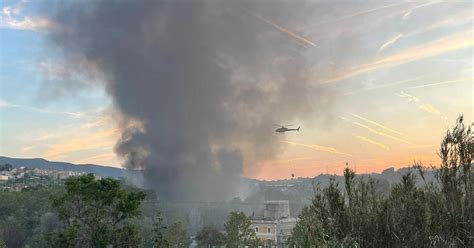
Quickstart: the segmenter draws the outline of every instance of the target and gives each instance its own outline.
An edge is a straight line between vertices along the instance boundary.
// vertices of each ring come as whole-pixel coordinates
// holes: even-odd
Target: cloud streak
[[[319,151],[335,154],[347,156],[351,156],[352,157],[353,155],[347,153],[341,152],[336,149],[332,147],[328,147],[315,144],[306,144],[297,142],[289,141],[282,141],[280,142],[296,146],[303,147]]]
[[[0,22],[0,28],[14,29],[19,30],[25,30],[34,31],[59,29],[57,25],[49,19],[42,17],[37,17],[21,16],[21,8],[12,6],[7,6],[2,8]]]
[[[381,52],[398,41],[399,39],[403,37],[403,34],[398,34],[398,35],[392,38],[383,44],[382,45],[379,49],[378,52]]]
[[[297,41],[301,44],[307,45],[315,47],[316,45],[315,43],[310,40],[287,29],[259,15],[253,13],[247,10],[246,11],[247,13],[269,25],[276,29],[282,33]]]
[[[424,111],[430,113],[438,114],[441,112],[432,105],[428,103],[425,104],[423,104],[419,106],[419,110],[420,109]]]
[[[388,151],[389,150],[391,149],[386,145],[380,142],[375,141],[366,137],[358,135],[355,135],[354,137],[362,141],[379,147],[383,149]]]
[[[328,83],[333,83],[342,80],[354,77],[360,74],[372,71],[395,66],[406,63],[439,55],[441,54],[466,48],[474,45],[474,38],[471,30],[467,30],[428,43],[404,50],[396,54],[390,55],[374,61],[354,67],[338,76],[322,81],[323,84]]]
[[[464,78],[466,79],[461,79],[451,80],[435,83],[420,85],[418,85],[405,88],[408,89],[417,89],[421,88],[437,86],[442,85],[458,83],[467,81],[471,81],[472,83],[473,78]]]
[[[409,17],[413,12],[415,10],[419,8],[420,8],[433,5],[436,4],[444,2],[442,1],[432,1],[427,3],[419,5],[418,5],[407,10],[402,17],[403,20],[407,20]]]
[[[406,98],[407,102],[418,102],[421,100],[418,97],[411,95],[402,91],[396,95],[398,95],[398,96],[402,98]]]
[[[322,25],[336,23],[342,21],[360,16],[366,15],[371,13],[391,8],[401,6],[406,4],[404,3],[394,3],[396,4],[391,4],[371,9],[358,12],[343,16],[336,19],[325,21],[320,22],[303,28],[301,29],[308,31]]]
[[[378,135],[381,136],[397,141],[412,145],[414,144],[410,142],[405,140],[391,135],[374,129],[358,122],[354,122],[352,123],[358,126],[366,129],[370,132]]]
[[[407,136],[401,132],[388,127],[381,124],[372,120],[365,118],[356,114],[350,114],[354,117],[369,123],[385,130],[401,136]]]
[[[374,86],[364,88],[349,92],[342,94],[345,95],[355,95],[362,92],[369,91],[386,88],[396,86],[401,84],[405,84],[410,82],[414,82],[420,80],[420,79],[429,75],[431,75],[432,74],[428,74],[420,76],[413,78],[407,79],[391,83]]]
[[[81,137],[72,138],[62,142],[53,145],[45,152],[44,157],[51,159],[62,159],[71,154],[82,151],[99,149],[102,148],[110,148],[110,149],[114,146],[115,142],[119,135],[119,129],[111,129],[95,133],[82,135]]]
[[[0,108],[17,108],[38,113],[52,114],[69,116],[75,118],[80,118],[85,117],[88,115],[86,113],[80,112],[79,112],[57,111],[48,109],[29,106],[12,103],[7,101],[3,100],[0,99]]]

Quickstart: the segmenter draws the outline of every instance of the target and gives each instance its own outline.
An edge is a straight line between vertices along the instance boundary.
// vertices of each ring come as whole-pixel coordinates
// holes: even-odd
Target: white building
[[[264,201],[265,207],[262,216],[253,216],[249,218],[252,224],[251,227],[255,230],[257,237],[263,241],[265,247],[287,247],[287,240],[290,235],[292,230],[296,224],[297,219],[290,216],[289,201],[285,200],[281,200],[277,201]]]

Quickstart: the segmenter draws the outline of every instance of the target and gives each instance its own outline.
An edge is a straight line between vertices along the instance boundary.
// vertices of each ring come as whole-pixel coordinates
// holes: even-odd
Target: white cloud
[[[58,29],[58,25],[53,22],[47,18],[43,17],[38,17],[26,16],[22,15],[22,6],[23,2],[21,2],[14,6],[7,6],[2,8],[0,22],[0,28],[14,29],[21,30],[29,30],[33,31],[46,30]]]

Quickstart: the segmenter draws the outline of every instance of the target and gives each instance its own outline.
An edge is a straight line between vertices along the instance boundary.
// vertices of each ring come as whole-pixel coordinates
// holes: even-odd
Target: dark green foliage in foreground
[[[168,226],[164,225],[164,220],[161,211],[157,209],[154,219],[153,225],[150,242],[145,243],[145,247],[152,246],[150,247],[171,248],[187,248],[191,244],[191,240],[187,233],[187,228],[183,225],[181,221],[175,222]]]
[[[169,247],[176,248],[187,248],[191,244],[191,240],[187,234],[186,229],[186,227],[182,224],[181,220],[170,225],[166,228],[165,234],[165,238],[169,244]]]
[[[65,185],[31,187],[30,190],[18,192],[8,192],[0,191],[0,244],[4,244],[8,247],[32,247],[36,248],[51,247],[102,247],[108,243],[120,247],[153,247],[153,227],[156,222],[154,214],[161,207],[152,191],[147,192],[147,198],[143,200],[145,194],[133,187],[121,185],[119,181],[109,178],[96,181],[92,175],[70,178]],[[163,233],[163,240],[172,247],[187,247],[190,242],[186,226],[167,216],[169,221],[161,225]],[[169,247],[167,246],[154,246],[158,247]]]
[[[30,247],[42,247],[35,242],[43,234],[50,231],[60,225],[59,221],[53,213],[48,199],[53,195],[60,193],[62,191],[60,187],[40,187],[33,190],[21,192],[6,192],[0,191],[0,238],[7,247],[22,247],[26,245],[30,245]]]
[[[158,210],[156,213],[155,220],[153,224],[152,235],[151,242],[153,247],[169,247],[169,242],[165,239],[164,234],[166,228],[163,224],[163,220],[162,216],[161,211]]]
[[[225,235],[215,228],[211,227],[205,227],[200,231],[198,232],[196,236],[196,240],[198,244],[199,247],[220,247],[224,245],[225,243]]]
[[[260,243],[256,236],[255,230],[250,228],[251,224],[250,220],[247,217],[243,212],[231,212],[228,216],[225,225],[225,233],[226,231],[225,241],[226,247],[230,248],[234,248],[246,246],[253,247],[257,247]]]
[[[303,209],[289,241],[291,247],[430,247],[474,247],[474,175],[472,165],[472,157],[474,153],[474,141],[471,127],[466,127],[461,116],[453,129],[448,131],[441,144],[439,155],[442,162],[440,166],[431,168],[435,171],[436,182],[426,183],[421,187],[416,187],[416,174],[408,173],[402,177],[399,183],[393,185],[388,195],[382,195],[375,190],[375,180],[355,180],[355,173],[348,168],[344,171],[345,183],[345,191],[341,190],[333,179],[329,186],[322,190],[315,188],[315,195],[311,204]],[[419,176],[424,179],[424,168],[417,163],[414,167],[418,172]]]
[[[251,223],[248,217],[242,212],[230,212],[227,216],[226,224],[225,222],[224,227],[224,233],[220,231],[214,227],[205,227],[197,233],[196,238],[199,247],[226,247],[230,248],[247,247],[258,247],[262,245],[261,241],[257,237],[255,231],[251,226]]]
[[[104,247],[108,246],[119,247],[137,247],[140,242],[141,238],[135,226],[127,223],[127,220],[140,214],[139,208],[141,203],[145,197],[145,193],[138,191],[128,191],[122,188],[118,180],[108,178],[96,180],[93,174],[89,174],[83,176],[71,178],[66,181],[65,186],[66,192],[54,197],[52,206],[56,211],[64,226],[64,227],[51,233],[48,238],[50,245],[54,247]]]

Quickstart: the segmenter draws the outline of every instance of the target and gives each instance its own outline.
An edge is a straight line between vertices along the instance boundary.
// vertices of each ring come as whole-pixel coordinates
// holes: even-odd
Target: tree
[[[163,247],[164,248],[169,247],[169,242],[165,239],[164,234],[166,228],[163,224],[163,219],[162,214],[160,210],[156,210],[155,220],[153,224],[152,235],[152,243],[153,247],[159,248]]]
[[[324,243],[324,231],[317,212],[315,212],[319,210],[313,205],[304,207],[300,215],[299,214],[299,219],[296,225],[292,231],[291,235],[288,241],[289,247],[311,247],[309,248],[321,247]]]
[[[65,183],[66,192],[53,198],[52,204],[63,224],[63,228],[57,231],[50,233],[48,240],[53,247],[104,247],[108,246],[119,247],[137,247],[141,239],[135,227],[126,221],[132,217],[139,215],[139,207],[146,195],[140,191],[128,191],[122,188],[119,181],[111,178],[107,178],[96,180],[92,174],[82,176],[69,178]]]
[[[43,231],[38,228],[41,223],[41,219],[42,215],[49,211],[51,207],[49,203],[50,196],[57,194],[60,190],[56,187],[44,187],[25,192],[6,192],[0,191],[0,237],[7,245],[12,239],[17,240],[14,242],[22,241],[17,246],[22,247],[28,244],[28,239],[35,235],[39,234]]]
[[[411,246],[420,247],[430,242],[427,235],[429,224],[427,216],[426,216],[429,212],[425,204],[425,195],[423,190],[415,186],[416,178],[414,174],[410,173],[402,176],[401,182],[395,184],[388,199],[387,216],[388,231],[390,234],[390,242],[404,247]]]
[[[207,248],[210,247],[219,247],[224,245],[225,243],[225,238],[224,234],[219,231],[215,228],[211,227],[205,227],[200,231],[198,232],[196,236],[196,240],[198,244],[199,247]]]
[[[472,123],[468,128],[464,124],[462,115],[457,119],[455,127],[451,130],[447,130],[445,137],[442,141],[439,153],[442,162],[440,167],[435,174],[437,179],[440,184],[444,202],[449,214],[449,219],[447,231],[449,231],[449,238],[459,241],[459,245],[474,246],[474,204],[473,200],[474,194],[474,175],[472,165],[472,158],[474,155],[474,135],[471,129]]]
[[[187,247],[191,244],[191,240],[187,233],[187,232],[181,221],[174,222],[174,223],[166,227],[163,223],[163,219],[162,214],[160,210],[156,210],[156,214],[155,216],[152,230],[151,241],[153,247],[162,248],[182,248]]]
[[[178,221],[168,226],[165,232],[165,239],[166,239],[168,243],[170,248],[187,248],[191,244],[191,240],[189,236],[188,237],[187,232],[181,221]]]
[[[426,169],[419,163],[414,164],[414,169],[403,175],[399,183],[394,184],[386,195],[379,193],[376,189],[377,181],[360,177],[358,181],[354,173],[348,168],[344,171],[345,187],[345,195],[343,196],[337,183],[332,179],[328,187],[322,190],[316,189],[311,205],[303,210],[289,240],[292,246],[303,247],[423,247],[474,247],[474,209],[473,205],[474,189],[474,175],[472,167],[472,157],[474,153],[474,140],[471,126],[466,127],[461,116],[452,130],[448,130],[441,144],[439,155],[442,162],[440,166],[430,168],[438,181],[427,182],[425,177]],[[421,178],[425,185],[417,186],[417,176]],[[417,170],[418,176],[412,172]]]
[[[225,244],[226,242],[226,247],[231,248],[236,248],[244,246],[257,247],[261,242],[257,239],[255,231],[251,227],[250,229],[251,223],[250,221],[243,212],[232,212],[227,216],[227,221],[224,226],[226,233]]]

